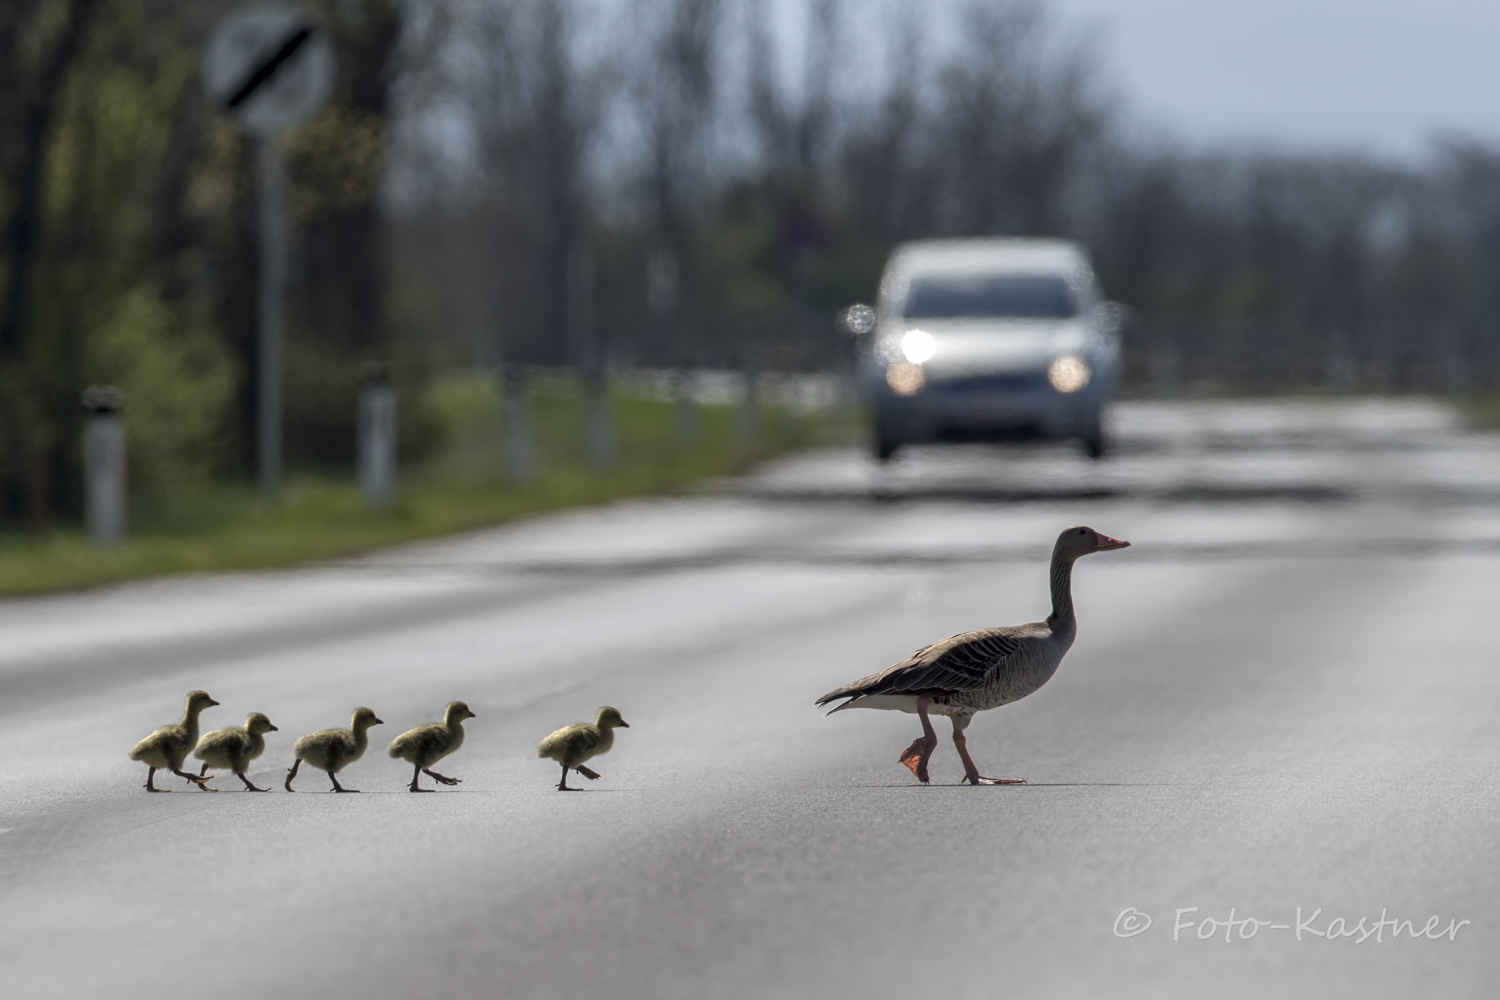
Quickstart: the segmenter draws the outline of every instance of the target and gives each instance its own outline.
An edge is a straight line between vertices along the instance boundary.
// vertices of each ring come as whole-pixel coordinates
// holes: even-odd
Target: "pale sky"
[[[1434,134],[1455,131],[1500,142],[1500,0],[1049,0],[1058,20],[1068,26],[1097,26],[1107,74],[1139,118],[1191,141],[1263,141],[1306,148],[1353,147],[1402,156],[1419,154]]]

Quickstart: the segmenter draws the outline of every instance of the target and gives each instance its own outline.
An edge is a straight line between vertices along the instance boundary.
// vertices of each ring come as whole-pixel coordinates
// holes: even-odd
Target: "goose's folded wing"
[[[407,732],[397,737],[388,748],[389,755],[396,757],[414,751],[423,755],[445,752],[451,742],[451,736],[446,727],[439,725],[428,725]]]
[[[425,747],[434,753],[446,753],[452,745],[452,734],[446,726],[435,726],[425,735],[424,742]]]
[[[568,742],[571,747],[584,752],[592,750],[599,744],[602,733],[593,726],[583,727],[571,734]]]
[[[881,694],[937,695],[975,690],[983,686],[991,673],[1018,650],[1024,640],[1014,629],[998,628],[966,633],[943,640],[918,650],[905,659],[879,672],[828,693],[815,703],[820,705],[842,698]]]

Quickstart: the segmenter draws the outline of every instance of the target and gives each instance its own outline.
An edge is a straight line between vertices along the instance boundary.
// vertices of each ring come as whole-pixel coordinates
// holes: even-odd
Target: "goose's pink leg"
[[[916,740],[901,754],[900,759],[922,783],[927,783],[929,779],[927,765],[937,745],[936,735],[929,718],[927,710],[931,704],[931,699],[923,697],[917,700],[917,711],[923,727],[924,735]]]
[[[966,748],[966,738],[963,732],[973,717],[952,716],[953,739],[965,769],[965,780],[974,785],[986,785],[1026,783],[1024,779],[990,778],[980,775]]]

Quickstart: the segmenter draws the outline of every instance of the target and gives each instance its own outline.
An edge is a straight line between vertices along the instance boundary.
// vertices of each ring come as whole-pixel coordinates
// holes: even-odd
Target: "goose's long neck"
[[[368,747],[369,741],[368,731],[370,724],[361,719],[352,726],[356,756],[362,756]]]
[[[1074,560],[1066,558],[1061,552],[1055,552],[1051,563],[1050,576],[1052,603],[1052,611],[1047,620],[1048,624],[1056,630],[1072,631],[1076,624],[1071,593],[1071,573]]]
[[[183,718],[180,724],[188,734],[190,741],[196,744],[200,734],[200,726],[199,719],[202,709],[198,708],[188,707],[185,711]]]

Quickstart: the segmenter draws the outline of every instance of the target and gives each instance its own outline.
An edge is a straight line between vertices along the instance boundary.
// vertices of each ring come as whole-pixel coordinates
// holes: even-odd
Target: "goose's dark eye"
[[[1079,533],[1081,536],[1086,534],[1086,529],[1085,529],[1080,528]]]

